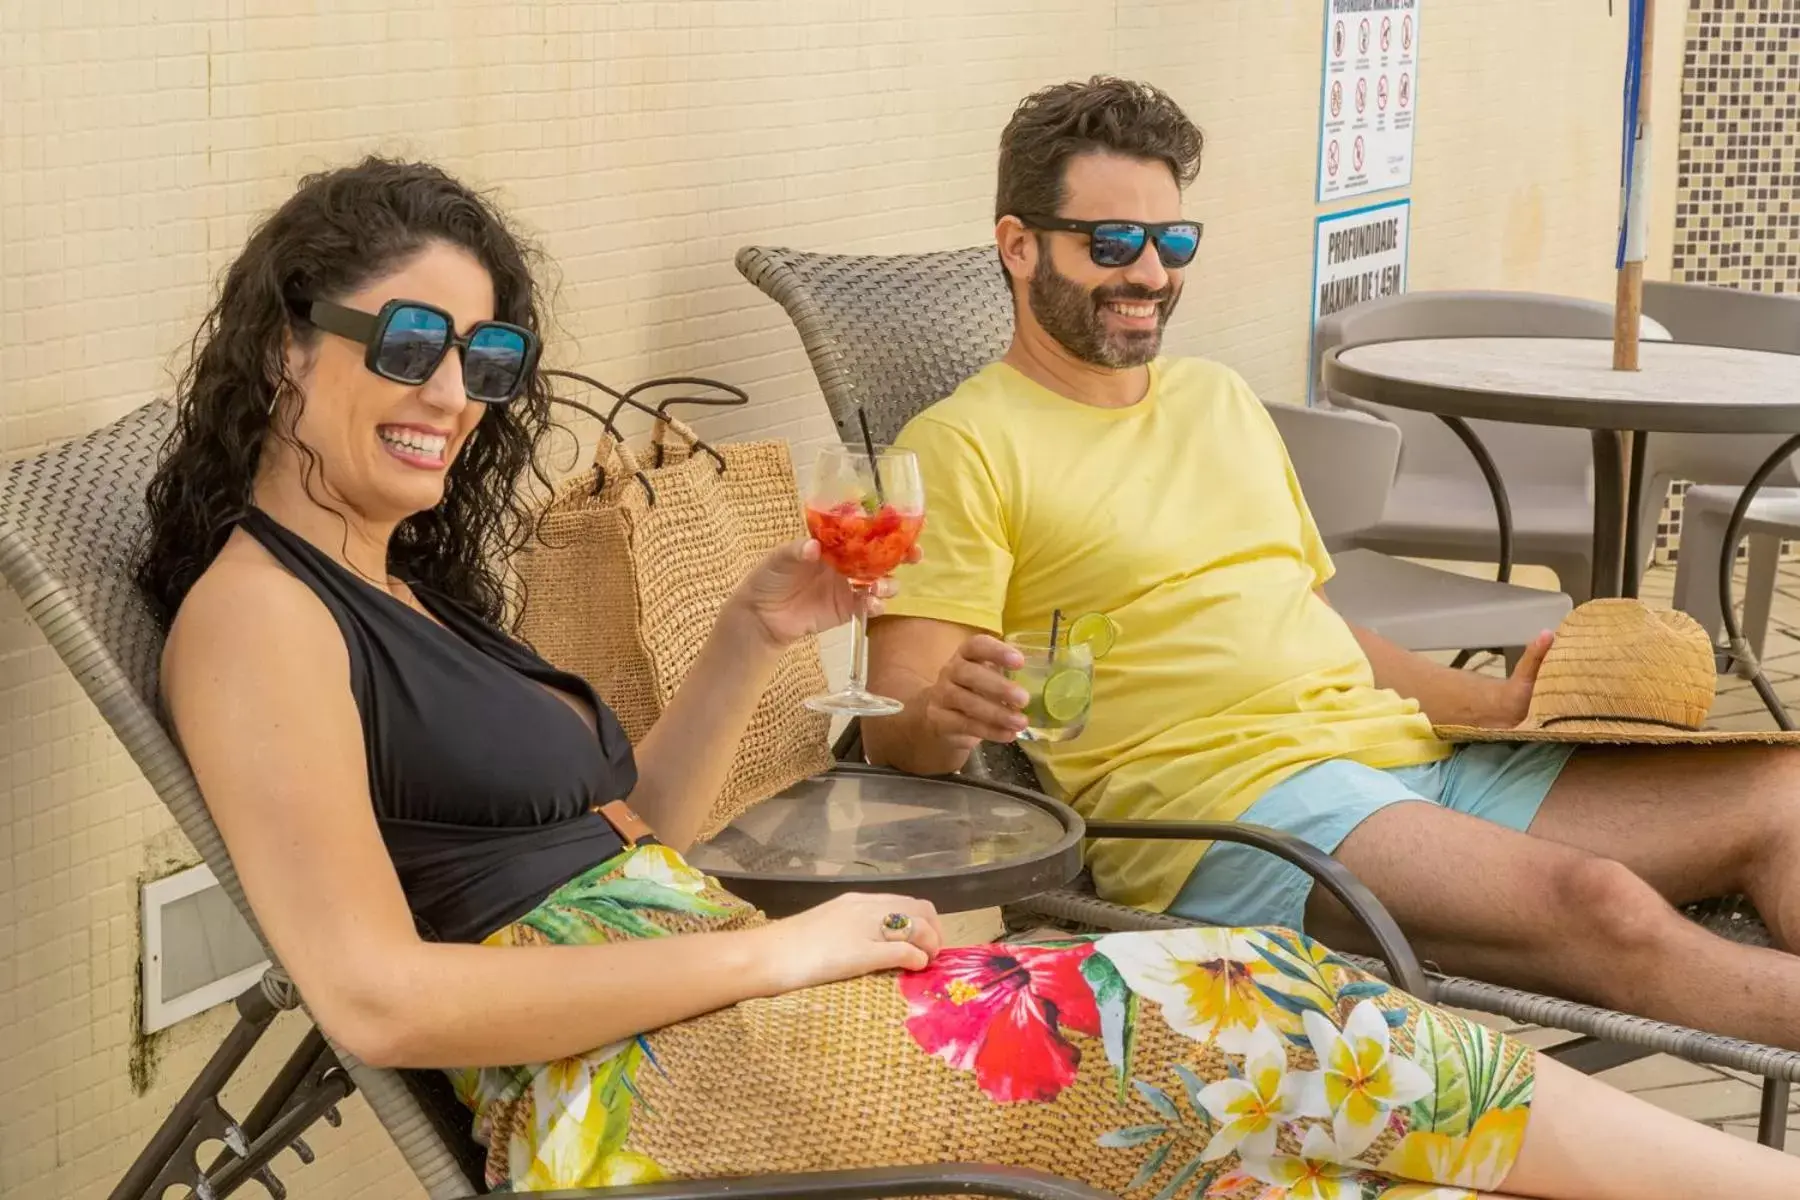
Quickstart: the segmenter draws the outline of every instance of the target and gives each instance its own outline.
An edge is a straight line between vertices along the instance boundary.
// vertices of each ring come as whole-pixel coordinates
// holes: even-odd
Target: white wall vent
[[[202,864],[142,886],[142,1032],[150,1034],[231,999],[253,984],[269,965],[265,952],[208,867]]]

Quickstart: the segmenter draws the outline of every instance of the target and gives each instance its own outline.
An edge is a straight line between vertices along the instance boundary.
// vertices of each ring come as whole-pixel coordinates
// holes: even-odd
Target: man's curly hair
[[[1182,189],[1198,176],[1204,143],[1203,135],[1168,95],[1150,84],[1097,75],[1088,81],[1058,84],[1033,93],[1021,102],[1001,135],[995,217],[1056,214],[1062,201],[1066,162],[1074,156],[1097,151],[1165,163]]]

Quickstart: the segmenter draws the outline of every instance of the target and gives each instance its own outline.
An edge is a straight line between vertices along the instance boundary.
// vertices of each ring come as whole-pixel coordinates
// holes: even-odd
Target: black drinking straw
[[[1048,661],[1053,663],[1056,651],[1061,616],[1060,609],[1054,609],[1050,632]]]
[[[879,502],[885,504],[885,495],[880,476],[871,434],[866,415],[861,407],[858,407],[857,414],[866,451],[873,476]]]

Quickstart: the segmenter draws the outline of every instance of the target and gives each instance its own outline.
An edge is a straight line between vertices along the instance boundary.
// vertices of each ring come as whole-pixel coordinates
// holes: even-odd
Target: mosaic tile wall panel
[[[1678,153],[1678,179],[1672,237],[1672,280],[1778,293],[1800,293],[1800,25],[1800,0],[1690,0],[1687,18]],[[1678,548],[1682,486],[1676,485],[1658,527],[1656,558],[1671,562]]]
[[[1683,74],[1677,198],[1673,237],[1673,278],[1683,281],[1779,292],[1800,291],[1800,157],[1800,0],[1691,0]]]

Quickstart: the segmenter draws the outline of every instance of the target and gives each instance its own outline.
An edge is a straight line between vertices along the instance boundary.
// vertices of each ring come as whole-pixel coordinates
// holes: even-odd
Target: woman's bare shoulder
[[[319,597],[248,535],[236,531],[186,595],[171,625],[163,656],[164,689],[179,685],[190,673],[215,680],[279,666],[287,671],[299,667],[316,681],[347,673],[347,653],[335,621]]]

